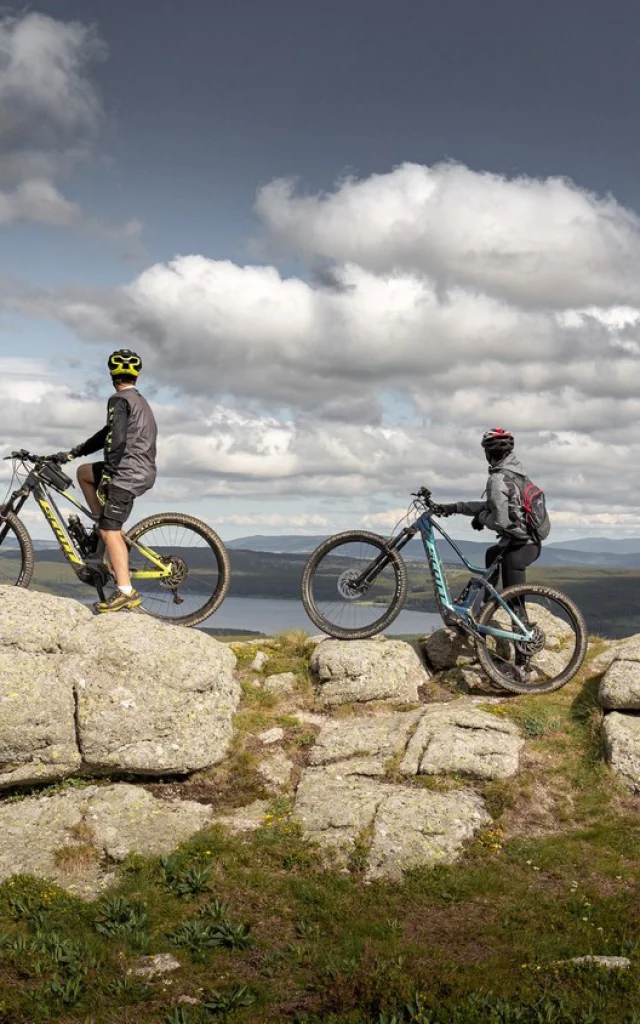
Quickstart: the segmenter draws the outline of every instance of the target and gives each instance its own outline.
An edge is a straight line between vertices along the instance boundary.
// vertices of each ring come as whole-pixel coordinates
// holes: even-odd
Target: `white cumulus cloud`
[[[561,522],[599,523],[601,516],[634,517],[637,499],[633,469],[640,458],[640,298],[637,285],[640,220],[613,199],[595,196],[564,179],[538,180],[481,174],[453,164],[430,168],[406,165],[390,173],[341,183],[328,195],[302,197],[287,184],[275,183],[259,193],[258,207],[268,231],[307,257],[310,273],[287,277],[274,266],[242,265],[194,254],[151,266],[122,288],[102,291],[80,287],[49,291],[4,284],[4,303],[18,312],[60,321],[85,340],[126,344],[141,351],[148,374],[176,392],[175,405],[161,407],[161,474],[212,498],[286,496],[361,501],[368,516],[402,504],[409,492],[425,482],[441,499],[481,495],[485,476],[478,435],[496,422],[517,431],[518,449],[530,473],[545,488]],[[48,412],[45,394],[29,422],[39,424]]]
[[[79,205],[65,197],[59,186],[77,164],[92,157],[104,116],[101,100],[90,77],[91,63],[106,57],[106,46],[92,27],[76,21],[66,22],[35,12],[0,17],[0,228],[21,220],[61,227],[74,226],[117,241],[135,242],[141,227],[136,220],[120,226],[108,225],[86,216]]]

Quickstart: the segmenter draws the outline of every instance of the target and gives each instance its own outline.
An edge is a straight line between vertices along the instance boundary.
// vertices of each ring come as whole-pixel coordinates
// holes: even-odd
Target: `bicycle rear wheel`
[[[305,566],[302,579],[302,602],[310,619],[320,630],[338,639],[364,639],[380,633],[397,617],[405,600],[407,585],[406,569],[403,561],[397,552],[389,548],[386,539],[369,532],[349,531],[330,537],[313,552]]]
[[[138,572],[152,570],[155,566],[132,545],[130,552],[130,566],[133,585],[141,596],[143,610],[155,617],[171,623],[189,626],[197,625],[214,613],[226,596],[230,581],[230,566],[227,553],[219,537],[209,526],[196,518],[178,513],[164,513],[146,518],[131,528],[127,535],[130,541],[138,541],[171,565],[172,575],[165,579],[145,579],[138,576]]]
[[[522,620],[523,613],[529,625],[534,627],[534,637],[529,643],[523,643],[489,636],[476,640],[477,655],[483,670],[501,688],[520,694],[536,694],[558,690],[572,679],[580,669],[586,654],[588,639],[586,626],[579,608],[565,595],[548,587],[527,584],[511,587],[502,592],[501,596]],[[508,614],[495,599],[484,608],[477,621],[479,625],[486,625],[512,632],[518,631]]]
[[[20,519],[13,512],[8,512],[0,516],[0,585],[18,586],[28,588],[34,572],[35,559],[33,545],[29,534]]]

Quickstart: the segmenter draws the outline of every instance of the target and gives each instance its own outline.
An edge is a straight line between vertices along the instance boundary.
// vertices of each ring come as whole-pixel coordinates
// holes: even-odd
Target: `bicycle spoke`
[[[172,571],[166,578],[138,579],[134,573],[158,568],[132,545],[130,559],[134,585],[140,594],[143,606],[150,614],[168,621],[184,622],[195,617],[198,622],[205,618],[209,606],[213,612],[226,591],[228,580],[228,564],[218,548],[219,542],[206,525],[175,513],[175,521],[163,522],[161,517],[145,520],[131,531],[131,537],[163,560]],[[165,514],[173,518],[174,514]]]
[[[485,636],[485,645],[489,671],[493,678],[509,688],[517,688],[519,692],[533,692],[556,688],[557,680],[562,685],[578,670],[582,660],[583,636],[571,604],[564,596],[542,588],[532,588],[514,601],[513,611],[527,626],[532,635],[529,641]],[[518,634],[519,630],[508,611],[498,606],[494,608],[489,618],[483,618],[484,625]]]
[[[388,552],[385,541],[371,534],[349,533],[331,538],[316,550],[307,564],[303,578],[303,603],[313,622],[330,635],[344,637],[371,636],[382,630],[397,615],[404,597],[405,578],[402,563]]]

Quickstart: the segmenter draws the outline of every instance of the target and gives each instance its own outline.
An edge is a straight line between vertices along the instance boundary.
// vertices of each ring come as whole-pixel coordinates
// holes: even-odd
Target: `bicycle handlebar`
[[[4,461],[15,460],[37,464],[43,463],[49,461],[58,462],[54,455],[36,455],[27,451],[26,448],[13,452],[9,455],[4,457]]]
[[[423,486],[424,487],[419,488],[418,492],[411,492],[413,497],[417,498],[423,502],[428,509],[434,504],[431,500],[431,492],[428,488]]]

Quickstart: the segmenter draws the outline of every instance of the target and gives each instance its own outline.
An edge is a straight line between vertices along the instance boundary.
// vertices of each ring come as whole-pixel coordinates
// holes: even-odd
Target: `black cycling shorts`
[[[107,531],[121,531],[124,524],[131,514],[135,496],[130,492],[111,483],[108,488],[107,499],[98,522],[99,529]],[[103,474],[104,463],[100,461],[92,463],[94,482],[97,489]]]

